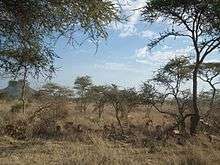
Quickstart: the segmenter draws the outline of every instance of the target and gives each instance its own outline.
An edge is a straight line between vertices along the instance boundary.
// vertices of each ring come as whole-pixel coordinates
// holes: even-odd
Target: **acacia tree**
[[[128,89],[119,89],[117,85],[113,84],[110,86],[95,86],[90,89],[93,89],[93,99],[95,102],[95,106],[94,110],[98,110],[99,112],[99,117],[100,119],[104,109],[104,108],[107,104],[112,106],[115,112],[115,116],[122,133],[124,133],[123,125],[123,121],[127,122],[128,113],[132,110],[139,105],[140,101],[139,96],[135,90],[134,88]]]
[[[35,95],[36,98],[39,99],[40,102],[51,101],[56,101],[60,100],[67,101],[72,99],[74,95],[74,92],[71,90],[67,88],[54,83],[48,83],[44,85]]]
[[[220,73],[220,63],[205,63],[203,64],[202,64],[199,71],[199,75],[198,77],[203,81],[207,83],[208,83],[211,88],[211,97],[208,97],[210,101],[209,102],[209,109],[203,117],[208,117],[212,111],[213,110],[213,106],[214,104],[217,91],[216,86],[218,84],[220,84],[220,81],[216,79],[219,77]]]
[[[142,89],[141,96],[142,94],[142,100],[143,104],[148,104],[152,105],[155,109],[161,113],[163,113],[169,115],[175,119],[176,121],[176,126],[179,126],[180,132],[184,134],[186,133],[185,126],[185,119],[190,116],[193,115],[186,111],[189,107],[188,104],[191,94],[190,95],[190,90],[186,89],[183,89],[183,87],[184,83],[188,81],[190,78],[190,71],[191,71],[187,66],[189,63],[189,59],[183,56],[183,57],[176,58],[172,59],[163,67],[162,67],[157,71],[152,80],[150,80],[151,83],[145,83],[143,84]],[[163,110],[163,104],[170,100],[174,100],[176,107],[177,110],[171,109],[173,110]],[[150,84],[152,83],[155,85]]]
[[[171,36],[189,38],[194,48],[194,52],[195,56],[194,60],[193,77],[193,108],[194,114],[191,118],[191,123],[190,130],[191,134],[196,133],[196,129],[200,118],[200,113],[197,104],[197,89],[198,83],[197,81],[198,71],[201,65],[204,61],[207,56],[220,47],[220,1],[216,0],[180,0],[151,0],[146,2],[146,6],[143,8],[142,13],[145,21],[154,22],[160,18],[172,22],[171,28],[164,32],[160,34],[160,37],[153,40],[148,44],[149,48],[153,48],[162,41]]]
[[[113,84],[112,84],[105,93],[104,97],[105,97],[108,102],[112,105],[115,111],[115,116],[117,120],[119,126],[123,135],[124,131],[123,126],[122,124],[122,120],[121,119],[125,117],[125,112],[127,115],[127,109],[124,103],[125,99],[122,94],[121,90],[119,90],[117,85]]]
[[[53,44],[56,39],[63,36],[69,38],[68,43],[77,44],[77,38],[75,34],[82,34],[82,38],[89,39],[95,43],[101,38],[107,38],[106,26],[111,22],[119,19],[117,10],[111,1],[97,0],[74,1],[70,0],[45,0],[41,1],[37,0],[15,0],[11,1],[5,0],[0,0],[0,72],[16,78],[17,77],[22,76],[24,83],[22,89],[21,99],[24,103],[25,83],[28,75],[34,76],[44,75],[48,76],[55,72],[55,69],[53,63],[57,56],[53,50]]]
[[[46,0],[42,1],[34,0],[17,0],[13,1],[1,0],[0,4],[0,66],[2,71],[13,71],[13,73],[17,71],[24,66],[29,64],[36,69],[38,68],[47,69],[43,67],[49,66],[53,62],[55,55],[49,41],[57,37],[64,36],[68,37],[73,42],[77,40],[74,34],[78,31],[81,31],[85,37],[90,39],[95,42],[100,38],[107,38],[106,26],[111,22],[119,19],[116,8],[111,1],[95,0],[76,1],[66,0],[61,1],[59,0]]]
[[[93,110],[94,112],[98,110],[98,114],[99,118],[100,119],[104,110],[105,104],[107,104],[107,99],[108,98],[104,97],[104,93],[105,93],[108,87],[107,86],[99,85],[94,85],[90,87],[89,91],[89,95],[90,99],[94,104],[94,110]]]
[[[77,96],[78,94],[79,99],[80,109],[83,109],[81,110],[86,111],[88,104],[90,100],[89,93],[90,95],[90,89],[92,85],[92,82],[91,77],[86,75],[87,76],[77,77],[74,83],[74,88],[76,91]]]

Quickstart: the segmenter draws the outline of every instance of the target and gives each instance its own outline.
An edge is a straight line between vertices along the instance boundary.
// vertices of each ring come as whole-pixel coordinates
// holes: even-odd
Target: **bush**
[[[21,112],[19,111],[23,108],[23,104],[22,101],[16,101],[11,107],[10,111],[13,112]],[[26,102],[25,105],[25,107],[28,107],[29,106],[29,102]]]
[[[1,132],[2,134],[10,136],[17,139],[21,139],[30,138],[34,136],[46,136],[48,137],[57,133],[57,121],[61,120],[67,117],[68,115],[68,111],[67,102],[60,100],[61,101],[56,100],[56,101],[48,103],[44,103],[39,107],[35,110],[30,111],[27,113],[17,113],[13,115],[11,111],[1,115],[0,126],[2,131]],[[14,113],[15,112],[19,111],[21,106],[20,102],[17,102],[12,108]]]
[[[32,114],[32,118],[34,118],[31,123],[32,131],[33,136],[51,136],[56,134],[57,132],[57,121],[65,119],[68,115],[68,108],[65,102],[61,101],[57,101],[56,103],[52,103],[47,107],[37,113],[36,112],[33,116]]]
[[[25,139],[26,137],[26,133],[27,123],[25,121],[19,120],[17,121],[16,121],[13,123],[5,125],[4,130],[4,134],[20,140]]]

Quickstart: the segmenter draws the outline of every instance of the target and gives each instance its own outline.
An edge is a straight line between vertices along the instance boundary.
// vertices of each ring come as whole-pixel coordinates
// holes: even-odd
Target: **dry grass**
[[[91,137],[92,144],[87,144],[79,142],[59,141],[51,140],[47,140],[37,139],[29,141],[17,141],[13,139],[6,137],[2,137],[0,140],[1,149],[0,152],[0,160],[1,164],[19,164],[23,165],[36,164],[45,164],[52,165],[56,164],[58,165],[63,164],[67,165],[78,164],[86,164],[90,165],[103,164],[131,164],[136,165],[140,164],[159,165],[167,164],[180,165],[204,165],[218,165],[220,161],[220,151],[210,145],[205,147],[200,145],[194,146],[196,145],[188,144],[183,147],[172,145],[165,146],[161,148],[161,150],[153,154],[147,152],[150,150],[147,148],[136,148],[124,143],[107,141],[97,137]]]
[[[10,137],[4,136],[0,136],[0,164],[9,165],[28,165],[32,164],[41,165],[45,164],[50,165],[71,165],[75,164],[92,165],[100,164],[113,165],[126,164],[139,165],[188,165],[220,165],[220,141],[209,142],[207,137],[201,134],[196,137],[187,140],[187,144],[183,146],[175,144],[171,140],[165,143],[157,141],[145,140],[144,145],[135,145],[116,140],[111,140],[101,137],[101,135],[95,132],[91,132],[81,135],[86,138],[79,137],[74,140],[67,137],[42,139],[43,138],[34,138],[24,141],[20,140],[16,140]],[[74,105],[69,105],[69,110],[70,114],[64,120],[57,122],[61,125],[66,122],[73,122],[73,124],[81,124],[85,128],[89,128],[92,130],[101,130],[105,124],[117,123],[114,117],[114,113],[110,107],[106,108],[102,119],[98,120],[98,114],[93,112],[91,107],[87,112],[83,113],[74,110]],[[129,116],[129,122],[135,125],[144,125],[147,119],[143,110],[138,111],[140,112],[132,112]],[[155,124],[166,122],[169,122],[170,119],[158,113],[152,111],[151,116]],[[5,103],[1,103],[0,111],[1,115],[5,115],[10,109],[11,104],[5,105]]]

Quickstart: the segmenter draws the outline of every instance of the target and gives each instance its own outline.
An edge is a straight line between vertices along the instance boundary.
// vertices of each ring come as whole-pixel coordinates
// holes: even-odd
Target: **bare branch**
[[[148,45],[149,49],[153,49],[155,47],[161,42],[167,38],[171,36],[179,37],[179,36],[192,38],[191,36],[187,34],[183,34],[179,32],[171,31],[167,31],[163,33],[160,33],[160,37],[156,38],[152,40],[151,41]]]

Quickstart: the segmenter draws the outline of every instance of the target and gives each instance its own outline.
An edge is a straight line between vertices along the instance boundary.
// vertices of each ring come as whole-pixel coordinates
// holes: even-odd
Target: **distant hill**
[[[20,98],[22,90],[23,80],[13,81],[15,80],[8,82],[8,86],[5,88],[0,90],[0,94],[3,95],[7,98],[12,99],[16,99]],[[35,90],[30,87],[28,83],[26,83],[25,94],[26,97],[30,97],[34,95],[36,92]]]

